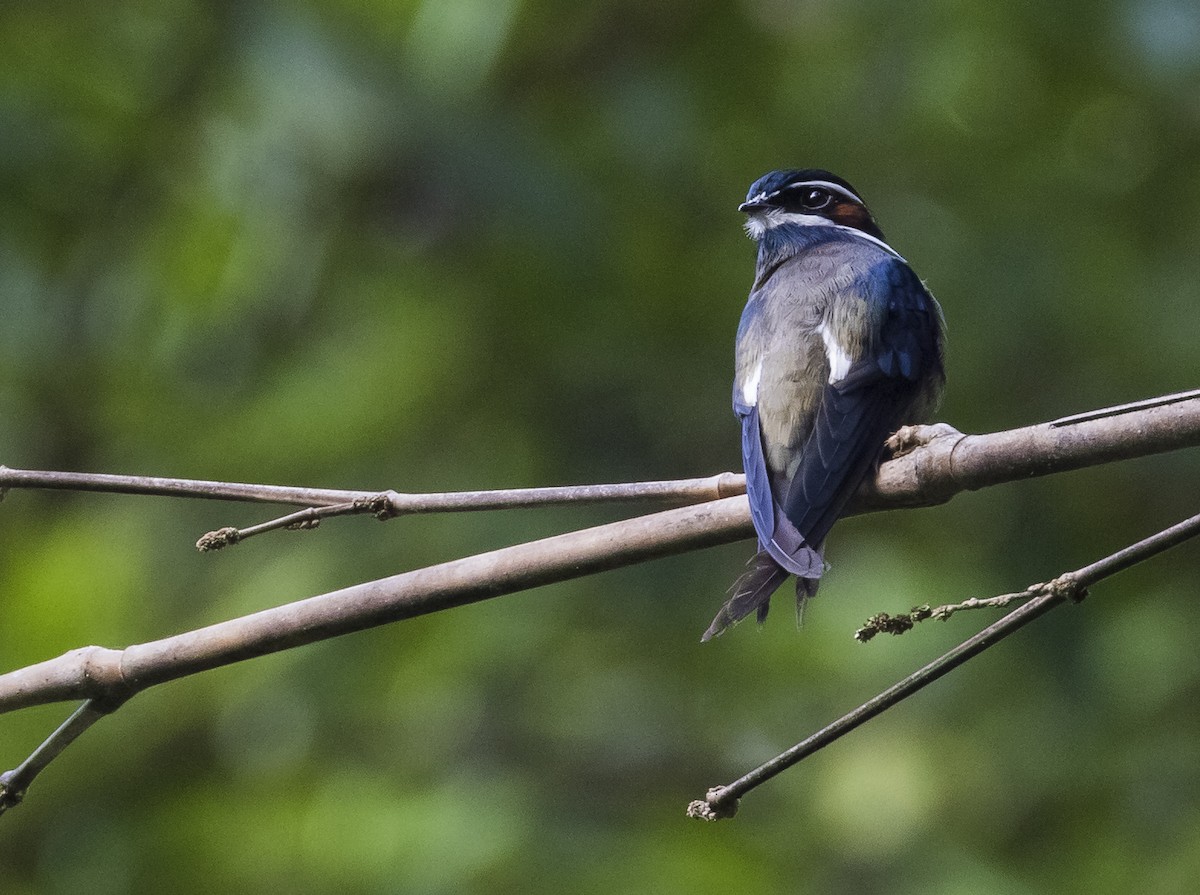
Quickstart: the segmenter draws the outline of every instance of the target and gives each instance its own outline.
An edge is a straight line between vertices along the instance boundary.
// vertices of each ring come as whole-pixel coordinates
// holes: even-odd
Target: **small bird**
[[[747,214],[746,230],[758,245],[755,279],[737,331],[733,408],[741,424],[743,465],[759,550],[703,637],[706,642],[752,612],[763,622],[773,593],[790,574],[797,576],[797,610],[815,593],[825,568],[823,549],[826,536],[861,483],[877,469],[888,437],[902,425],[925,421],[937,406],[944,385],[942,316],[938,304],[906,262],[887,242],[860,195],[847,181],[822,169],[773,171],[756,181],[738,210]]]

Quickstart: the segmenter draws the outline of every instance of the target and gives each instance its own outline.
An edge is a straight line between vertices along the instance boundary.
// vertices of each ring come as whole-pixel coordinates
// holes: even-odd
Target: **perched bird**
[[[759,551],[704,635],[706,641],[755,610],[760,622],[765,619],[771,595],[790,574],[797,576],[797,607],[816,592],[824,570],[823,547],[826,536],[861,483],[877,469],[887,437],[903,425],[925,421],[935,408],[944,385],[942,320],[939,306],[904,259],[890,247],[857,191],[846,181],[824,170],[773,171],[756,181],[738,210],[747,214],[746,229],[758,245],[755,280],[737,332],[733,406],[742,428],[742,456]]]

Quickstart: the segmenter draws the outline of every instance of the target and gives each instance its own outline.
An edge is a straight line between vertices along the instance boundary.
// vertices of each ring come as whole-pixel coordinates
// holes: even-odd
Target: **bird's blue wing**
[[[742,425],[742,453],[752,520],[760,543],[760,548],[788,572],[806,578],[820,578],[824,565],[822,556],[794,525],[774,497],[765,460],[757,407],[734,398],[734,410]]]
[[[749,405],[735,398],[734,411],[741,424],[741,443],[743,464],[752,519],[761,545],[768,543],[774,535],[775,522],[774,503],[764,456],[757,406]]]
[[[852,365],[843,379],[826,386],[814,424],[783,502],[783,514],[811,544],[820,545],[854,492],[878,464],[887,437],[905,422],[913,404],[930,377],[942,377],[939,341],[940,319],[935,302],[908,266],[899,259],[890,259],[875,266],[856,286],[870,307],[874,331],[867,353]]]

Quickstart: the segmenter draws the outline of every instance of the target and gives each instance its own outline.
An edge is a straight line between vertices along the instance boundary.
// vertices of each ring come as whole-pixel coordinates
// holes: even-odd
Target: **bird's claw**
[[[946,423],[904,426],[887,439],[885,446],[890,458],[894,459],[903,456],[929,444],[936,438],[963,435],[958,430]]]

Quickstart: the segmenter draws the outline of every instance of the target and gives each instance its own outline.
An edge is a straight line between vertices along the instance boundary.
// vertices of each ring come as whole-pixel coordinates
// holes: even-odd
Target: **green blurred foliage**
[[[775,166],[820,165],[847,176],[866,193],[887,233],[941,299],[950,325],[946,419],[966,431],[990,431],[1196,385],[1200,220],[1200,7],[1178,0],[1007,5],[957,0],[920,4],[769,0],[709,4],[463,0],[170,3],[8,4],[0,13],[0,463],[17,466],[415,491],[662,478],[736,468],[736,432],[728,407],[732,339],[753,266],[735,207],[751,180]],[[799,632],[782,597],[763,631],[747,625],[703,648],[697,640],[750,549],[744,544],[572,582],[209,673],[146,693],[89,733],[38,781],[0,838],[6,892],[888,892],[1190,891],[1200,870],[1197,551],[1192,545],[1119,577],[753,794],[735,821],[710,826],[684,820],[686,802],[802,737],[964,636],[981,621],[963,616],[908,637],[858,646],[849,635],[868,613],[1009,590],[1077,566],[1193,512],[1194,457],[1185,452],[965,495],[943,508],[847,520],[831,538],[832,573]],[[91,643],[122,646],[385,574],[612,518],[612,510],[580,509],[336,524],[200,557],[190,545],[204,530],[266,517],[250,507],[17,491],[0,511],[0,601],[5,669]],[[14,766],[65,714],[50,706],[0,720],[0,765]]]

